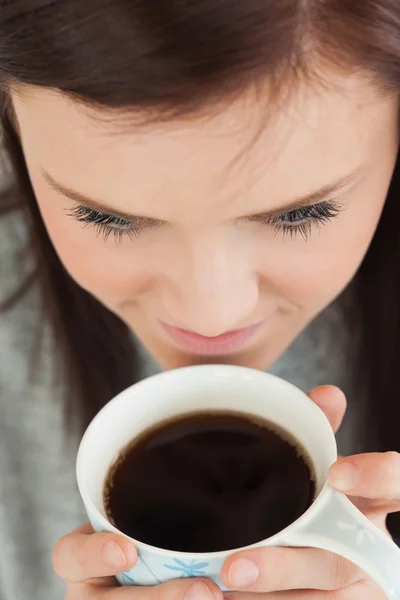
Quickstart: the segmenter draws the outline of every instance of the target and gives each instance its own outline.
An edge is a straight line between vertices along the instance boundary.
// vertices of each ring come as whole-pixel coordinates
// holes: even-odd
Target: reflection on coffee
[[[312,503],[315,495],[315,479],[307,453],[292,436],[268,422],[242,414],[216,412],[180,417],[153,427],[126,447],[110,470],[104,489],[104,502],[108,517],[119,530],[139,541],[164,549],[188,552],[209,552],[235,549],[258,542],[279,532],[303,514]]]

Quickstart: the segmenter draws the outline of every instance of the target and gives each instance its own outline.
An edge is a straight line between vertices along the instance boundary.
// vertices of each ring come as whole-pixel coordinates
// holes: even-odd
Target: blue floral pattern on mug
[[[336,524],[341,530],[346,531],[351,531],[355,533],[357,545],[361,546],[367,541],[372,543],[376,543],[376,537],[374,532],[363,524],[357,523],[349,523],[340,521]]]
[[[195,560],[191,560],[190,562],[186,563],[179,559],[176,558],[172,559],[173,565],[169,564],[163,564],[168,569],[180,573],[180,577],[195,577],[202,576],[208,574],[203,570],[209,566],[209,562],[199,562]]]
[[[123,585],[129,586],[133,586],[136,585],[135,581],[131,576],[129,571],[119,575],[120,583]]]

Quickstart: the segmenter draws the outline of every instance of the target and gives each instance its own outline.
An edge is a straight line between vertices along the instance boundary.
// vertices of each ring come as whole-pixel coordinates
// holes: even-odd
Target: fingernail
[[[119,568],[123,569],[126,565],[127,562],[126,557],[123,551],[116,541],[110,541],[105,544],[102,550],[102,557],[105,563],[109,566],[113,568]]]
[[[196,582],[191,586],[187,589],[185,596],[185,600],[214,600],[214,597],[210,589],[204,583],[200,582]]]
[[[329,476],[329,481],[332,486],[339,491],[343,492],[347,492],[352,490],[357,484],[359,480],[360,476],[359,470],[355,464],[351,462],[342,462],[334,465],[331,469]]]
[[[260,574],[258,566],[252,561],[248,559],[241,558],[233,562],[229,570],[228,577],[230,584],[233,588],[245,588],[254,584],[258,579]]]

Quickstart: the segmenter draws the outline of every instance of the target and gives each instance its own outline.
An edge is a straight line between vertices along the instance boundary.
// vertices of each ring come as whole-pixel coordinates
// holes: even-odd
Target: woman
[[[2,300],[0,385],[3,415],[1,429],[1,598],[63,598],[63,584],[50,574],[51,546],[85,519],[74,481],[74,454],[83,426],[119,390],[160,367],[170,368],[202,362],[224,362],[271,370],[308,390],[329,382],[341,387],[349,398],[349,415],[339,438],[342,454],[348,456],[332,468],[331,484],[350,495],[366,515],[385,530],[388,514],[390,534],[399,539],[400,477],[398,406],[400,271],[398,132],[400,73],[400,6],[397,0],[201,0],[181,2],[151,0],[0,0],[2,109],[7,186],[2,200],[1,265]],[[306,549],[270,549],[237,555],[224,568],[222,579],[244,600],[253,592],[271,600],[313,599],[378,600],[383,596],[363,572],[329,554]],[[67,600],[150,598],[222,598],[221,592],[208,582],[179,581],[148,590],[118,589],[111,575],[133,566],[136,550],[125,540],[112,535],[94,534],[85,525],[56,544],[53,566],[67,584]],[[322,386],[310,393],[337,431],[345,411],[345,395],[336,387]]]

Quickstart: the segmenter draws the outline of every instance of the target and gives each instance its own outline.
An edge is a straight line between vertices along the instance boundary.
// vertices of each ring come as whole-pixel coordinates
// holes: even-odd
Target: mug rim
[[[212,559],[225,558],[233,553],[268,545],[272,545],[298,525],[309,516],[310,511],[316,510],[315,506],[320,503],[320,499],[324,495],[329,484],[325,481],[321,486],[320,490],[307,510],[289,525],[272,536],[249,545],[232,549],[212,552],[186,552],[160,548],[140,541],[126,534],[113,525],[102,513],[92,499],[87,489],[83,470],[81,466],[90,434],[97,426],[97,422],[105,420],[108,412],[113,411],[118,404],[125,402],[126,396],[130,395],[134,387],[136,393],[141,386],[146,387],[148,381],[176,376],[176,372],[189,371],[237,371],[247,372],[252,376],[256,375],[270,379],[278,380],[281,385],[293,391],[306,395],[302,390],[291,383],[277,376],[270,373],[238,365],[210,364],[202,364],[183,367],[162,372],[140,381],[123,390],[109,401],[96,415],[88,426],[79,445],[76,463],[76,476],[80,495],[89,514],[100,525],[104,527],[103,531],[111,532],[121,535],[133,542],[138,551],[142,550],[149,553],[165,556],[186,559]],[[335,436],[323,411],[316,406],[321,414],[321,420],[325,419],[330,432],[330,438],[325,446],[335,460],[337,457],[337,448]]]

